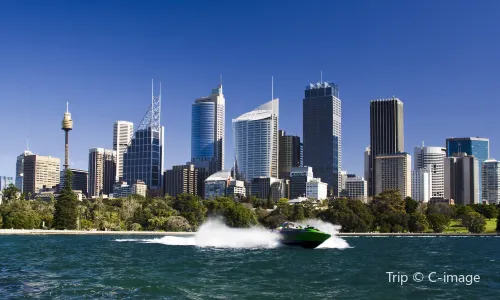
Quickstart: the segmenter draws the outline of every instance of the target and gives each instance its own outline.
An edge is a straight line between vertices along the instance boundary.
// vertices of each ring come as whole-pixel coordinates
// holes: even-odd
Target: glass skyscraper
[[[191,162],[198,168],[205,168],[210,175],[223,169],[224,165],[224,138],[225,132],[224,128],[225,124],[225,100],[222,91],[222,84],[219,87],[213,90],[210,96],[197,99],[192,106],[191,151]]]
[[[341,102],[337,85],[326,82],[321,82],[316,84],[311,84],[306,88],[303,103],[303,165],[312,167],[315,176],[328,184],[328,188],[333,191],[334,196],[339,195],[341,177],[340,174],[342,157],[341,144]]]
[[[278,119],[279,99],[274,99],[253,110],[240,116],[236,119],[233,119],[233,126],[235,157],[235,174],[237,179],[246,181],[247,183],[251,182],[253,178],[262,177],[278,177],[278,150],[279,146],[278,135]]]
[[[453,154],[463,153],[474,156],[478,160],[479,170],[482,170],[482,165],[484,161],[489,159],[489,138],[469,137],[464,138],[450,138],[446,139],[446,151],[447,157],[451,157],[455,155]],[[481,172],[479,172],[479,203],[482,203],[481,199],[482,195],[482,179]]]

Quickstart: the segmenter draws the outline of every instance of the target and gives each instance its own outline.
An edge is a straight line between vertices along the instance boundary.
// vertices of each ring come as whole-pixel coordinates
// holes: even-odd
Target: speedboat
[[[281,236],[280,242],[285,245],[300,246],[304,248],[316,248],[329,238],[332,236],[313,227],[308,225],[305,227],[289,222],[285,222],[277,228],[277,230]]]

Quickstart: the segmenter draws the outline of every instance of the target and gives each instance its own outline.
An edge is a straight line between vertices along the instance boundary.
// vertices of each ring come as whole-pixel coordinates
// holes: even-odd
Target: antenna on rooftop
[[[274,98],[274,79],[272,75],[272,96],[271,100],[275,99]]]
[[[322,71],[320,71],[320,81],[321,85],[323,82],[322,75]]]

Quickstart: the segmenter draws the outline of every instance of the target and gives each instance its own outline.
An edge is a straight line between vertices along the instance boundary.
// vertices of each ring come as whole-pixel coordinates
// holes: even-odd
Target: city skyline
[[[363,151],[369,143],[368,104],[370,99],[397,96],[405,102],[405,149],[412,149],[423,141],[428,145],[444,147],[445,139],[454,136],[478,136],[491,138],[491,158],[499,158],[495,143],[500,137],[495,128],[493,112],[498,109],[492,72],[498,68],[498,43],[488,38],[495,35],[495,29],[487,26],[492,17],[483,7],[471,8],[460,3],[450,6],[441,3],[416,5],[391,4],[392,22],[384,20],[371,10],[361,10],[354,4],[324,2],[325,9],[342,10],[342,14],[331,24],[303,13],[316,8],[305,5],[291,5],[287,10],[288,15],[305,17],[305,27],[275,23],[257,28],[249,18],[236,13],[234,4],[225,6],[201,4],[201,10],[227,15],[234,23],[235,29],[220,26],[222,20],[211,20],[199,30],[199,24],[207,17],[196,13],[181,20],[170,10],[144,5],[139,8],[157,17],[130,22],[108,4],[94,4],[86,8],[73,3],[59,6],[40,5],[38,12],[47,12],[60,26],[43,23],[44,18],[18,4],[8,4],[4,11],[22,11],[29,21],[24,23],[0,12],[0,23],[13,29],[0,34],[11,46],[0,51],[7,59],[2,75],[0,99],[10,99],[6,106],[23,112],[27,121],[5,134],[10,143],[0,155],[1,175],[15,176],[15,159],[24,149],[25,140],[30,139],[30,151],[64,159],[64,148],[59,127],[61,106],[69,100],[77,125],[71,134],[70,167],[86,169],[88,149],[92,147],[113,148],[109,136],[116,119],[139,123],[149,91],[147,85],[151,77],[162,80],[166,91],[163,108],[166,141],[164,170],[190,160],[190,104],[219,82],[219,75],[223,73],[227,121],[253,108],[270,94],[269,77],[275,75],[275,92],[281,97],[280,128],[290,134],[302,137],[301,106],[304,84],[320,81],[321,69],[325,80],[335,82],[342,92],[343,130],[343,169],[361,176],[363,168]],[[324,35],[313,28],[325,28],[342,41],[342,47],[332,47],[335,41],[326,41],[320,46],[309,49],[300,44],[303,36],[314,39]],[[257,2],[247,9],[263,17],[274,16],[276,21],[284,17],[279,4],[271,3],[264,12]],[[230,122],[226,122],[226,165],[231,166],[234,158]],[[393,31],[393,24],[398,22],[413,35],[396,35]],[[89,14],[94,14],[98,19],[91,29],[81,27]],[[384,16],[390,5],[382,3],[377,6],[365,4]],[[447,16],[450,11],[469,20],[458,24]],[[18,37],[38,36],[33,42],[36,48]],[[481,122],[456,122],[471,117],[481,116]],[[157,35],[162,42],[156,47],[149,47],[154,44],[151,35]],[[433,27],[458,33],[444,36]],[[158,28],[154,19],[165,19],[165,27]],[[16,121],[15,114],[9,114],[5,120],[8,124]],[[110,18],[116,21],[114,27],[104,26]],[[189,11],[187,6],[179,4],[175,9]],[[229,38],[233,39],[229,47],[221,47]],[[417,16],[427,11],[425,22]],[[468,99],[474,99],[474,105],[467,108]],[[217,35],[204,34],[220,28]],[[373,40],[372,30],[377,30],[377,40]],[[48,36],[57,43],[45,43]],[[204,44],[204,52],[194,46]],[[428,106],[434,108],[429,118]],[[326,56],[340,59],[324,60]],[[177,33],[169,28],[181,28]],[[477,44],[483,45],[480,50],[475,49]],[[170,49],[169,55],[164,55],[165,49]],[[127,34],[133,30],[138,36]]]

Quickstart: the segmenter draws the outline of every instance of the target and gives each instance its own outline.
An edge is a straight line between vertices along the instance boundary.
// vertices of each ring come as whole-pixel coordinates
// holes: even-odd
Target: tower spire
[[[274,78],[272,75],[272,96],[271,100],[275,99],[274,98]]]
[[[321,72],[320,70],[320,82],[322,85],[323,81],[322,70]]]

